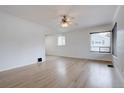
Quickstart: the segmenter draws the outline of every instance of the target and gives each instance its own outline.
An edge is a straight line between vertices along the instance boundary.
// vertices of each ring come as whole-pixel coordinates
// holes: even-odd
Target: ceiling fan
[[[63,27],[65,28],[72,24],[72,20],[75,18],[65,15],[60,16],[62,17],[61,20],[60,24],[62,28]]]

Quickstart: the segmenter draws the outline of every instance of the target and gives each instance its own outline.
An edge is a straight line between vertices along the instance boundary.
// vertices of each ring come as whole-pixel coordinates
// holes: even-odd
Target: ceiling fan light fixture
[[[64,22],[66,23],[62,23],[61,26],[65,28],[69,26],[68,23]]]
[[[72,19],[75,19],[72,17],[70,17],[66,15],[63,15],[60,23],[61,27],[65,28],[69,27],[72,23]]]

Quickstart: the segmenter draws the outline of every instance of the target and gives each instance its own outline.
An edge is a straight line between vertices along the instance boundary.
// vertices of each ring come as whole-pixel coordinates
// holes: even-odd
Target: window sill
[[[103,52],[93,51],[89,51],[92,53],[104,54],[111,54],[111,52]]]

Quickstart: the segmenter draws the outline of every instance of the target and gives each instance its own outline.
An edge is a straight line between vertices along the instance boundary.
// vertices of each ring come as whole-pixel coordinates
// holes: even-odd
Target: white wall
[[[124,79],[124,6],[121,6],[118,10],[118,14],[117,14],[115,19],[114,20],[116,23],[117,21],[117,57],[113,56],[113,62],[116,69],[120,72],[121,76],[123,76]]]
[[[44,58],[43,59],[44,62],[45,58],[45,38],[43,32],[44,29],[39,25],[26,21],[10,15],[6,14],[5,14],[1,12],[0,15],[0,71],[6,70],[9,69],[26,65],[31,64],[37,62],[37,58],[40,57]]]
[[[104,60],[111,61],[111,54],[102,54],[90,52],[90,37],[89,33],[92,32],[106,31],[111,30],[111,26],[108,25],[104,26],[100,26],[87,29],[83,30],[84,29],[77,29],[77,30],[65,33],[62,34],[66,36],[66,46],[58,47],[57,44],[57,37],[59,34],[54,35],[50,35],[46,36],[46,49],[47,55],[51,55],[64,56],[68,57],[83,58],[93,59],[100,60]]]

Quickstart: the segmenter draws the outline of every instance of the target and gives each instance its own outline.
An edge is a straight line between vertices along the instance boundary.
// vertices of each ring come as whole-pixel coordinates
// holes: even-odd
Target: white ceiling
[[[65,6],[57,5],[59,6],[51,5],[53,6],[49,5],[48,6],[44,5],[12,5],[2,5],[1,7],[0,5],[0,10],[3,12],[9,13],[10,14],[24,19],[30,21],[40,24],[43,26],[44,26],[55,32],[56,31],[71,31],[72,29],[83,28],[91,27],[99,25],[103,25],[112,23],[113,18],[116,10],[117,6],[113,5],[103,5],[105,6],[99,5],[79,5],[81,6],[77,5],[73,6],[67,5],[69,6]],[[63,29],[59,24],[60,19],[60,15],[64,15],[62,14],[66,14],[72,17],[74,17],[73,22],[75,23],[70,26],[70,27]]]

